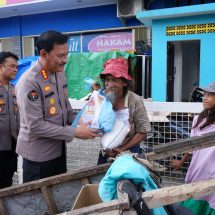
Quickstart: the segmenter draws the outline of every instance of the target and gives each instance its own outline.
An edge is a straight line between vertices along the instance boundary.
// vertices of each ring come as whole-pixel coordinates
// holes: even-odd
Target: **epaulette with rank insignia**
[[[42,75],[44,80],[47,80],[48,79],[48,75],[45,69],[42,69],[41,72]]]

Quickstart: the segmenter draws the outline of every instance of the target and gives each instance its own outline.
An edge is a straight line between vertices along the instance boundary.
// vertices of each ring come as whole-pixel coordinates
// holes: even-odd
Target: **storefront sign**
[[[81,36],[79,35],[75,36],[73,36],[69,37],[68,43],[69,51],[70,52],[82,52],[81,49]]]
[[[122,51],[131,50],[132,48],[132,33],[128,32],[120,32],[118,33],[109,33],[97,36],[92,39],[88,44],[88,50],[91,52],[95,52],[110,51],[117,50]]]
[[[92,34],[74,35],[69,37],[68,44],[69,48],[69,52],[93,52],[114,51],[123,51],[132,50],[132,35],[131,31],[127,31],[125,32],[118,32],[102,34],[96,33],[97,34]]]
[[[5,6],[3,5],[7,6],[5,5],[17,4],[29,2],[39,1],[37,0],[0,0],[0,6]]]
[[[0,6],[6,5],[17,4],[29,2],[33,2],[36,0],[0,0]]]

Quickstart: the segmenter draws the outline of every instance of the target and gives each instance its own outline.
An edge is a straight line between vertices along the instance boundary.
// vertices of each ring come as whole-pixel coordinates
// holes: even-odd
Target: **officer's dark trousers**
[[[12,150],[4,151],[0,151],[0,185],[0,189],[8,187],[12,185],[13,181],[12,179],[15,171],[17,170],[17,155],[15,152],[15,147],[16,143],[15,140],[13,140],[12,145]]]
[[[66,164],[66,156],[65,154],[61,156],[52,160],[47,161],[43,162],[38,162],[32,161],[25,159],[23,159],[23,183],[40,179],[64,173],[67,171]]]

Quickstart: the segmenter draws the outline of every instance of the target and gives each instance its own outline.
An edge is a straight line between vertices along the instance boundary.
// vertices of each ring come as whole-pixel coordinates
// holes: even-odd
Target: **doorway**
[[[167,42],[167,84],[166,101],[171,102],[188,102],[191,93],[195,86],[199,86],[200,63],[200,40],[193,41],[181,41]]]

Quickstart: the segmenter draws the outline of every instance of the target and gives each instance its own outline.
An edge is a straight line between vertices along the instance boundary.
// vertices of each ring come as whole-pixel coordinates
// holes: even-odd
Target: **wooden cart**
[[[106,164],[99,166],[88,168],[43,179],[3,189],[0,190],[0,215],[45,215],[62,214],[66,215],[75,214],[101,214],[119,214],[119,212],[125,214],[136,214],[130,207],[127,194],[123,193],[119,194],[119,199],[111,201],[107,203],[102,203],[74,210],[71,210],[73,204],[81,188],[86,184],[98,184],[111,164]],[[144,192],[142,196],[149,208],[153,208],[170,204],[185,200],[189,198],[197,197],[215,192],[215,179],[211,179],[204,181],[198,182],[171,187],[162,188],[155,190]],[[211,133],[202,137],[194,137],[170,143],[165,144],[155,149],[153,153],[147,154],[147,160],[156,160],[171,156],[174,153],[182,153],[208,147],[215,145],[215,134]],[[127,208],[128,212],[122,212]]]

